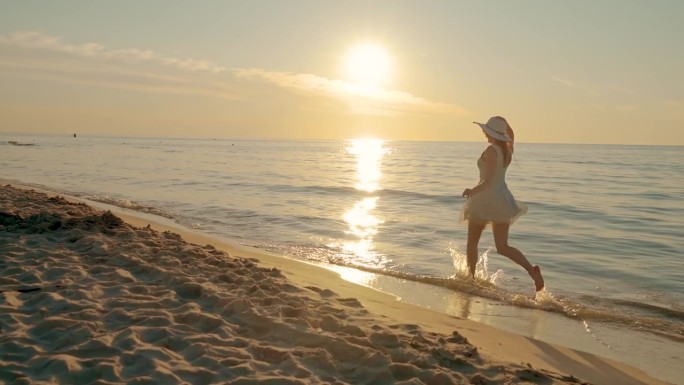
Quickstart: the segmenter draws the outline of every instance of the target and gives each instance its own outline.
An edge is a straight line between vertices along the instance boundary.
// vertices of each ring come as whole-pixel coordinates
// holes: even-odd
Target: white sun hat
[[[507,129],[508,125],[506,121],[502,118],[497,116],[498,117],[492,117],[488,120],[486,124],[476,122],[472,122],[482,127],[481,128],[486,134],[495,139],[507,142],[511,142],[512,140],[507,133]]]

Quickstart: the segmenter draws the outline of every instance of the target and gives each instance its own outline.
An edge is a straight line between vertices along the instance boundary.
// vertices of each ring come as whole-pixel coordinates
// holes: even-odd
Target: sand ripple
[[[258,260],[233,257],[213,247],[191,244],[172,233],[132,227],[112,214],[44,194],[0,186],[0,383],[42,383],[285,384],[457,384],[580,383],[576,379],[515,364],[489,362],[456,331],[450,336],[423,331],[417,324],[385,324],[381,318],[367,312],[356,298],[342,298],[326,288],[294,286],[277,270],[258,267]]]

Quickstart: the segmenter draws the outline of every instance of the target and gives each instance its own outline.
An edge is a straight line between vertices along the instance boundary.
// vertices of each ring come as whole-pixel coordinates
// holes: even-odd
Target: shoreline
[[[308,324],[323,323],[322,319],[332,319],[339,324],[341,319],[335,320],[332,314],[342,314],[345,319],[354,319],[353,325],[362,330],[355,338],[367,337],[365,343],[369,349],[380,349],[380,355],[389,355],[381,341],[373,341],[373,326],[381,325],[384,338],[391,339],[393,345],[410,335],[433,340],[415,355],[427,354],[441,339],[455,345],[450,348],[466,353],[460,357],[450,357],[450,362],[465,361],[469,369],[481,367],[479,371],[471,372],[468,380],[472,382],[496,372],[499,379],[505,378],[520,381],[523,376],[527,381],[571,383],[577,378],[596,384],[622,383],[627,384],[653,384],[666,383],[650,377],[640,370],[609,359],[507,332],[479,323],[398,301],[395,296],[353,283],[341,278],[339,273],[318,266],[230,243],[224,240],[167,223],[148,215],[128,212],[122,208],[111,212],[136,228],[134,232],[146,231],[153,234],[180,234],[181,240],[197,247],[214,250],[255,263],[259,267],[247,265],[247,270],[258,275],[260,268],[269,271],[277,270],[285,281],[276,283],[280,288],[294,286],[301,295],[290,302],[300,304],[312,301],[322,308],[328,309],[329,313],[303,317]],[[45,191],[48,195],[64,197],[69,202],[85,202],[81,199]],[[3,306],[11,306],[11,301],[22,301],[23,294],[12,294]],[[310,370],[308,381],[321,380],[320,374]],[[447,375],[438,364],[434,369],[434,376]],[[186,284],[194,288],[202,278],[198,276]],[[293,374],[304,365],[299,362],[288,374],[298,378]],[[142,248],[135,257],[142,258],[149,248]],[[209,318],[220,318],[220,312],[209,312]],[[54,212],[62,203],[45,206]],[[345,333],[338,330],[332,332],[333,337],[338,338]],[[249,378],[255,379],[268,374],[257,372]],[[176,259],[183,258],[182,253],[170,251]],[[37,252],[29,247],[22,251],[29,254]],[[219,297],[227,293],[218,289],[214,294]],[[265,319],[279,325],[272,316]],[[184,270],[180,268],[173,273],[184,274]],[[295,348],[300,341],[296,341],[288,348]],[[102,240],[107,234],[95,234]],[[294,313],[302,311],[291,305]],[[140,280],[132,275],[133,283]],[[50,286],[55,282],[42,281]],[[24,189],[23,195],[32,195]],[[409,373],[411,368],[401,367]]]

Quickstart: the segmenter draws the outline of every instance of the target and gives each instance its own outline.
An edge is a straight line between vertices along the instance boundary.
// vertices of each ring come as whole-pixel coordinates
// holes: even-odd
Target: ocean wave
[[[532,296],[510,291],[481,278],[473,279],[465,275],[456,275],[449,277],[442,277],[423,275],[418,275],[403,271],[396,271],[346,263],[342,260],[330,260],[331,263],[368,272],[445,288],[458,292],[494,300],[509,305],[553,312],[575,320],[600,322],[618,325],[642,332],[652,333],[676,342],[684,342],[684,311],[635,301],[593,297],[594,301],[586,301],[587,296],[574,298],[555,296],[550,292],[545,290]],[[635,308],[639,311],[629,311],[629,308]]]
[[[431,203],[452,204],[461,202],[463,199],[459,194],[433,194],[406,190],[388,189],[380,189],[370,192],[349,186],[302,185],[257,183],[242,181],[231,181],[231,186],[236,188],[263,189],[280,193],[290,193],[298,195],[314,196],[319,195],[334,195],[352,198],[370,196],[376,196],[390,198],[394,197],[411,200],[424,201],[431,201]]]
[[[624,327],[641,332],[650,333],[677,342],[684,342],[684,311],[677,309],[642,302],[582,295],[576,297],[556,295],[546,289],[534,295],[508,290],[491,282],[496,280],[494,276],[471,278],[461,270],[449,277],[444,277],[410,272],[390,263],[380,264],[367,264],[352,262],[335,247],[317,247],[252,244],[251,246],[282,254],[306,259],[319,263],[325,263],[379,275],[447,289],[460,293],[488,299],[507,305],[524,308],[547,311],[575,320],[585,322],[596,322]]]
[[[178,215],[168,211],[126,199],[121,199],[105,195],[99,195],[79,194],[78,197],[83,199],[103,203],[114,206],[137,211],[144,213],[151,214],[169,219],[176,219]]]

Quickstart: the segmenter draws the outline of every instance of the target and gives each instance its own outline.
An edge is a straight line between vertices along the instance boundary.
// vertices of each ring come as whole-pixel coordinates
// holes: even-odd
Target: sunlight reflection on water
[[[379,199],[377,195],[362,198],[346,211],[343,217],[349,228],[345,233],[354,237],[355,239],[343,242],[342,249],[346,255],[342,258],[354,258],[346,262],[360,264],[370,267],[380,268],[387,264],[386,258],[375,250],[373,241],[378,232],[378,228],[384,221],[373,213]],[[369,193],[376,193],[380,188],[380,182],[382,175],[381,166],[383,157],[387,151],[384,147],[384,141],[379,139],[356,139],[351,141],[347,149],[348,153],[356,156],[357,181],[355,185],[355,189]]]

